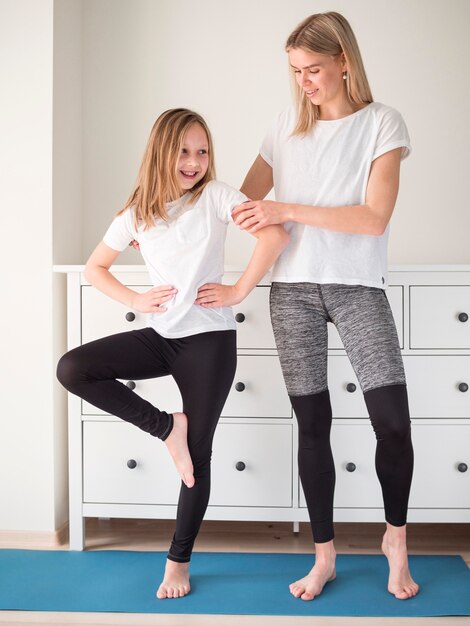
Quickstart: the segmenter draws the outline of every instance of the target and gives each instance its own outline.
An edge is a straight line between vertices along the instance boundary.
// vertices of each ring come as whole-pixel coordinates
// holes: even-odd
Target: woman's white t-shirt
[[[378,102],[372,102],[353,114],[336,120],[318,120],[313,130],[306,137],[290,136],[296,124],[296,109],[292,106],[280,113],[272,123],[261,145],[260,155],[272,167],[276,201],[330,207],[348,205],[365,204],[367,185],[372,161],[387,151],[402,147],[402,159],[406,158],[411,150],[409,135],[403,119],[398,111]],[[387,264],[387,248],[390,222],[382,235],[351,234],[288,221],[284,226],[290,235],[290,242],[275,264],[272,274],[272,281],[359,284],[386,289],[388,285]]]
[[[247,199],[244,194],[219,181],[212,181],[207,184],[196,204],[188,204],[191,193],[187,193],[179,199],[166,205],[169,220],[156,219],[154,226],[145,231],[143,225],[135,231],[133,209],[129,208],[114,219],[103,238],[105,244],[117,251],[123,251],[133,239],[137,240],[153,286],[171,285],[179,289],[174,298],[161,306],[168,308],[166,312],[149,314],[148,325],[166,338],[177,338],[212,331],[234,329],[236,326],[231,307],[207,308],[194,304],[199,287],[206,283],[221,283],[224,270],[224,249],[227,226],[232,220],[232,210]]]

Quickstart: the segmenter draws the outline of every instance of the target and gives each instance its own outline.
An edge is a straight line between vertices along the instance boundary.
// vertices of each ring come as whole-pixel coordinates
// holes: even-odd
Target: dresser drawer
[[[84,343],[113,334],[146,327],[148,314],[138,312],[110,298],[91,286],[82,286],[82,326],[81,341]],[[269,294],[270,288],[266,286],[257,286],[243,302],[233,307],[237,323],[237,347],[247,349],[276,349],[275,341],[270,320],[269,305]],[[140,293],[148,291],[152,286],[137,286],[127,285],[133,290]]]
[[[167,449],[161,441],[124,422],[84,422],[84,503],[150,504],[173,505],[177,504],[181,482]],[[292,427],[288,425],[218,424],[213,444],[211,506],[231,506],[292,507]]]
[[[360,385],[353,368],[347,356],[339,355],[328,355],[328,385],[334,418],[341,418],[367,417],[368,415],[362,391]]]
[[[155,504],[173,505],[177,503],[180,486],[180,479],[165,445],[158,439],[125,422],[83,422],[83,475],[84,503]],[[136,464],[134,468],[128,467],[128,461],[131,466],[133,460]]]
[[[292,411],[290,401],[286,391],[278,356],[254,355],[238,355],[237,369],[232,387],[222,413],[222,417],[257,417],[288,418],[292,417]]]
[[[237,361],[237,370],[233,384],[222,413],[222,417],[255,417],[292,418],[291,405],[285,387],[279,362],[277,355],[270,356],[252,355],[239,355]],[[119,381],[125,384],[132,385],[133,391],[158,408],[167,412],[182,411],[183,406],[180,392],[172,376],[166,376],[158,378],[132,381]],[[105,415],[105,412],[82,400],[82,411],[84,415]]]
[[[470,425],[437,425],[412,425],[413,446],[415,457],[412,487],[410,497],[410,508],[470,508]]]
[[[414,453],[414,466],[409,508],[470,508],[470,425],[433,425],[412,423],[412,437]],[[340,508],[355,508],[362,507],[383,508],[383,498],[375,467],[375,457],[376,441],[371,425],[356,425],[332,424],[331,441],[336,472],[336,481],[334,506]],[[300,507],[306,507],[304,495],[300,486]]]
[[[374,432],[370,423],[361,425],[333,424],[331,432],[331,443],[336,473],[336,478],[334,506],[340,508],[347,508],[370,507],[374,508],[383,506],[382,494],[375,470],[375,453],[376,441]],[[306,504],[302,489],[300,486],[300,506],[305,508]]]
[[[400,285],[389,286],[389,287],[386,291],[386,296],[389,301],[396,327],[399,340],[400,348],[404,348],[404,326],[403,313],[404,305],[403,292],[404,288]],[[328,349],[345,349],[334,323],[328,323],[327,327],[328,331]]]
[[[210,505],[215,506],[288,507],[292,507],[292,425],[277,424],[271,425],[247,424],[230,424],[224,423],[217,427],[214,441],[211,479],[212,483]]]
[[[258,286],[251,292],[243,302],[233,307],[233,311],[237,322],[237,344],[240,349],[275,349],[276,347],[270,319],[269,302],[270,287],[266,286]]]
[[[416,418],[470,418],[470,356],[459,355],[449,356],[430,355],[428,356],[403,356],[406,375],[410,409],[411,415]]]
[[[84,285],[81,289],[81,307],[82,311],[81,322],[81,344],[86,343],[110,335],[146,327],[147,323],[147,314],[136,311],[112,299],[93,287]],[[128,286],[134,291],[143,293],[149,290],[151,286]]]
[[[470,356],[441,356],[437,355],[421,356],[407,355],[403,357],[411,415],[416,418],[470,418]],[[363,394],[356,376],[347,356],[331,355],[328,358],[328,382],[334,418],[368,417],[368,413]]]
[[[410,348],[418,349],[470,349],[470,286],[410,286]]]

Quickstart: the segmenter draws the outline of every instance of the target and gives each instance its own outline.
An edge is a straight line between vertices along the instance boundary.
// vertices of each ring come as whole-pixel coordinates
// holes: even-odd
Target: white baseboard
[[[68,530],[69,524],[67,520],[59,529],[52,531],[0,531],[0,548],[37,549],[53,549],[62,548],[68,541]]]

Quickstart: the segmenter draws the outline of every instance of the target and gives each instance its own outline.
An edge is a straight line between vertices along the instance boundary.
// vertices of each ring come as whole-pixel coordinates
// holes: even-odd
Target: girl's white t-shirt
[[[367,186],[372,160],[389,151],[402,146],[402,159],[406,158],[411,150],[409,135],[404,120],[398,111],[378,102],[372,102],[353,114],[336,120],[318,120],[313,130],[306,137],[290,136],[296,124],[296,109],[292,106],[280,113],[271,124],[260,148],[261,157],[272,167],[276,201],[330,207],[365,204]],[[284,226],[290,235],[290,243],[275,263],[272,274],[272,281],[359,284],[386,289],[388,285],[387,264],[387,250],[390,222],[382,235],[351,234],[288,221]]]
[[[177,200],[167,204],[168,222],[156,218],[154,226],[147,230],[141,226],[135,231],[133,209],[129,208],[114,219],[103,238],[105,244],[117,251],[124,251],[132,239],[137,240],[153,286],[171,285],[179,289],[173,299],[165,303],[166,312],[149,314],[148,325],[167,338],[177,338],[211,331],[235,329],[236,325],[231,307],[207,308],[194,304],[199,287],[206,283],[221,283],[224,270],[224,249],[227,226],[232,220],[232,210],[247,199],[244,194],[219,181],[210,181],[195,204],[188,204],[191,193],[187,193]]]

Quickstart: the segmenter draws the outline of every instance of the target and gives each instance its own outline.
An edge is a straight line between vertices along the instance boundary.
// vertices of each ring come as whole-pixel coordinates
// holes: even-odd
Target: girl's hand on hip
[[[140,246],[137,240],[133,239],[129,244],[129,246],[130,246],[137,250],[140,250]]]
[[[144,293],[136,293],[131,303],[131,307],[136,310],[143,313],[161,313],[167,311],[167,308],[161,305],[170,300],[175,296],[178,290],[170,285],[156,286]]]
[[[288,221],[287,214],[287,209],[288,205],[280,202],[263,200],[251,201],[245,202],[235,208],[232,213],[233,218],[235,223],[242,229],[252,233],[268,225],[275,224],[282,224]]]
[[[237,289],[235,285],[226,285],[214,283],[206,283],[198,289],[197,297],[194,303],[207,308],[225,307],[237,304],[242,301],[243,298]]]

